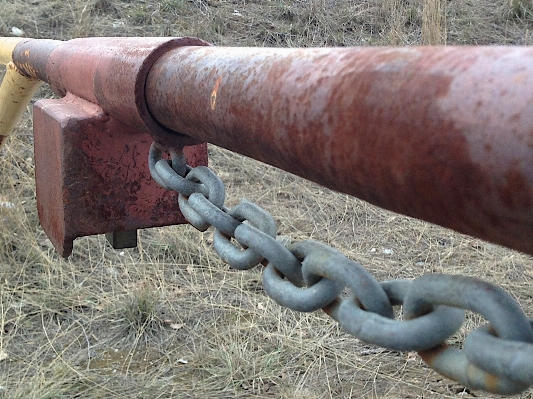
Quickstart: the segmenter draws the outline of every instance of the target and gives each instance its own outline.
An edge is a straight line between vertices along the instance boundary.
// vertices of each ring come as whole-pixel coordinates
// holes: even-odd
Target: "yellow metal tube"
[[[20,119],[23,113],[36,91],[43,82],[39,80],[25,77],[19,73],[14,64],[10,62],[6,66],[6,73],[0,87],[0,150],[6,139],[10,134]]]
[[[20,41],[28,39],[10,38],[0,38],[0,63],[6,65],[6,72],[4,77],[0,86],[0,149],[2,148],[7,137],[12,131],[20,119],[24,111],[38,88],[43,83],[39,80],[24,76],[18,71],[12,60],[12,51]]]
[[[16,38],[6,37],[0,37],[0,64],[6,65],[12,61],[12,53],[14,49],[18,43],[24,40],[29,40],[27,39]]]

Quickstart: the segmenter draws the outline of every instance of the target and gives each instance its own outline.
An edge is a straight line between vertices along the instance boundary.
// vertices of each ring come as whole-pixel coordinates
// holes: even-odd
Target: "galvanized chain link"
[[[262,281],[265,292],[279,304],[296,311],[309,312],[322,309],[334,319],[348,332],[364,342],[397,351],[416,351],[429,366],[438,372],[470,388],[501,394],[513,394],[521,392],[533,384],[533,326],[517,303],[501,288],[477,279],[461,276],[439,274],[425,275],[413,280],[396,280],[379,283],[367,270],[338,251],[320,242],[308,240],[285,246],[277,240],[276,224],[272,216],[257,205],[245,200],[230,210],[224,206],[225,192],[224,185],[211,169],[203,166],[192,168],[186,165],[183,153],[178,150],[171,153],[172,160],[162,159],[162,151],[155,142],[150,149],[149,164],[152,176],[163,188],[178,191],[180,209],[189,222],[201,232],[211,226],[215,227],[214,246],[218,255],[232,267],[243,270],[262,264],[267,265],[263,272]],[[445,340],[458,331],[464,320],[464,309],[481,314],[489,323],[471,332],[465,340],[462,351],[447,344]],[[393,306],[402,305],[404,320],[394,320]],[[351,297],[339,296],[345,287],[350,289]],[[233,238],[240,246],[232,243]]]

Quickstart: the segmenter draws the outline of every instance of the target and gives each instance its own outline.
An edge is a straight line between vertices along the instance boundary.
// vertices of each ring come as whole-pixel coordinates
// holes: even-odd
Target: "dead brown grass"
[[[322,313],[300,314],[280,307],[263,294],[259,269],[246,272],[232,271],[218,259],[212,248],[212,233],[201,234],[187,225],[141,231],[139,248],[114,252],[101,236],[77,239],[73,255],[67,260],[58,258],[39,226],[35,201],[31,124],[31,109],[2,153],[0,191],[0,207],[0,352],[8,358],[0,360],[0,398],[167,398],[171,397],[380,398],[446,398],[484,396],[478,392],[470,392],[429,370],[415,355],[380,350],[364,344],[341,331],[337,324]],[[25,30],[27,36],[66,39],[83,36],[194,35],[220,45],[283,46],[450,44],[530,44],[532,21],[527,2],[492,1],[390,0],[354,2],[341,0],[261,1],[186,0],[142,1],[97,0],[43,1],[1,0],[0,36],[10,35],[12,26]],[[413,278],[425,273],[447,272],[479,277],[497,284],[511,293],[531,316],[533,265],[532,258],[404,216],[393,214],[229,152],[211,146],[211,165],[226,183],[229,207],[245,196],[275,215],[280,233],[297,240],[311,238],[328,243],[364,265],[381,281],[396,278]],[[464,328],[451,342],[458,343],[481,320],[471,314]],[[38,97],[51,96],[50,91],[43,87]],[[520,397],[531,398],[531,390]]]
[[[422,11],[421,43],[429,45],[441,45],[446,44],[446,14],[445,10],[446,2],[439,0],[425,0],[423,4]]]

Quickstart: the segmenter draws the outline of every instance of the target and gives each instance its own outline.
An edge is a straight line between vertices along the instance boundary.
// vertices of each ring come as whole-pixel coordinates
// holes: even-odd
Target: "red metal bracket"
[[[61,256],[66,257],[72,252],[74,238],[83,236],[121,231],[130,231],[143,228],[187,223],[178,209],[176,193],[162,189],[151,178],[148,166],[148,151],[153,139],[149,134],[126,125],[104,112],[101,107],[68,93],[64,98],[56,100],[41,100],[34,105],[34,137],[37,202],[40,221],[42,226]],[[195,166],[207,164],[207,144],[200,144],[184,148],[188,164]]]

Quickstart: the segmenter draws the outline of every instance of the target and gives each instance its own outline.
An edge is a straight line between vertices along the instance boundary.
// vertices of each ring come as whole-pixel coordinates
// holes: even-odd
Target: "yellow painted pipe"
[[[6,65],[6,72],[4,77],[0,86],[0,149],[3,147],[4,143],[20,119],[23,113],[37,90],[42,83],[40,80],[26,77],[19,72],[12,61],[12,51],[20,41],[28,39],[12,38],[0,38],[0,63]]]
[[[0,87],[0,149],[20,119],[24,111],[30,102],[36,91],[42,83],[42,81],[21,75],[12,62],[6,64],[6,73]]]
[[[27,39],[7,37],[0,37],[0,64],[6,65],[12,61],[12,53],[14,49],[18,43],[24,40],[29,40]]]

